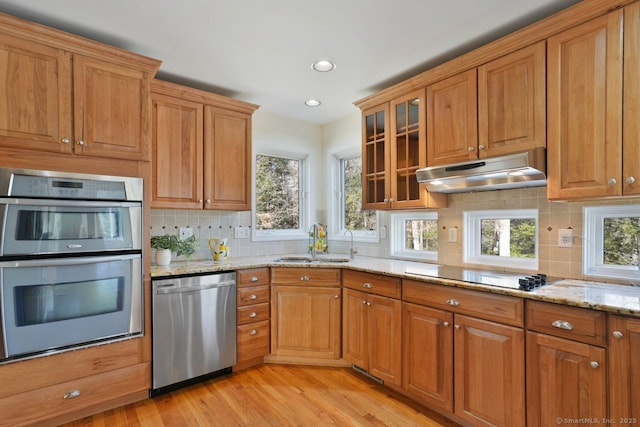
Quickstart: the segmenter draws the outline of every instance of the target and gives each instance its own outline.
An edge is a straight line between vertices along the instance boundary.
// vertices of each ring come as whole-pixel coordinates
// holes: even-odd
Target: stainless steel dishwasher
[[[152,342],[153,352],[152,369],[153,373],[151,395],[152,396],[209,378],[231,372],[231,368],[236,362],[236,272],[225,272],[213,274],[152,280],[152,313],[153,323]]]

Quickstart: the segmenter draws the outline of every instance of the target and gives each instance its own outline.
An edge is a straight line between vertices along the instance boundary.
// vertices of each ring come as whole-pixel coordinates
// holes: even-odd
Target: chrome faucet
[[[350,259],[353,259],[355,254],[357,253],[357,249],[354,249],[353,242],[353,232],[350,230],[346,230],[344,234],[345,235],[348,233],[350,233]]]

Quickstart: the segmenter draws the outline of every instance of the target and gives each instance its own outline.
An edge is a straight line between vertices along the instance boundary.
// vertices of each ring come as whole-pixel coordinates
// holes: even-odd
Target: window
[[[258,240],[296,238],[307,237],[304,231],[305,223],[305,206],[303,197],[304,193],[304,159],[289,158],[281,156],[262,154],[257,154],[255,160],[255,196],[254,237]]]
[[[494,266],[533,269],[538,269],[538,210],[490,210],[464,212],[464,221],[465,227],[464,262]]]
[[[347,230],[352,232],[355,240],[377,242],[378,238],[377,228],[378,220],[378,213],[374,210],[362,210],[362,173],[361,156],[355,149],[350,151],[337,154],[332,157],[334,176],[332,181],[334,197],[331,203],[331,215],[330,224],[337,224],[337,227],[329,227],[333,239],[341,240],[351,238],[344,235]]]
[[[436,212],[405,212],[391,214],[391,255],[398,258],[402,258],[433,261],[437,260],[438,250],[438,220]]]
[[[623,206],[591,207],[584,208],[584,234],[583,238],[584,274],[608,277],[617,277],[639,279],[640,275],[638,258],[640,249],[640,205],[625,205]]]

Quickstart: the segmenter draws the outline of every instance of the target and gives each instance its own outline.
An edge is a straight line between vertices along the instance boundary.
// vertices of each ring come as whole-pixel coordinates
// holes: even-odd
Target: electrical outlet
[[[249,238],[249,227],[241,226],[238,226],[234,227],[234,238],[239,239],[244,239]]]
[[[558,232],[558,247],[572,248],[573,244],[573,236],[572,229],[559,229]]]
[[[180,241],[181,240],[183,240],[193,236],[193,229],[190,227],[180,227],[179,232]]]
[[[453,243],[457,242],[457,231],[458,231],[456,227],[450,227],[448,230],[448,241]]]

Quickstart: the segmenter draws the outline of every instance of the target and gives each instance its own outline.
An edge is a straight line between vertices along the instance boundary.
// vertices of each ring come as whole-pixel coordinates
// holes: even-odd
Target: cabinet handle
[[[252,330],[251,330],[249,334],[253,336],[257,334],[258,332],[258,331],[254,329]]]
[[[389,202],[392,203],[394,202],[394,199],[393,198],[389,198]]]
[[[257,300],[258,298],[259,297],[255,294],[251,294],[249,297],[250,300]]]
[[[623,333],[621,331],[615,330],[617,331],[613,331],[612,336],[618,339],[624,338],[622,337],[624,336]]]
[[[626,181],[627,184],[631,184],[635,183],[636,180],[635,179],[633,176],[629,176],[631,177],[627,177],[625,181]]]
[[[443,324],[444,327],[447,327],[451,324],[447,321],[444,321]]]
[[[460,328],[460,326],[461,325],[458,324],[454,325],[454,328],[457,330],[461,329]]]
[[[591,361],[590,364],[591,367],[595,369],[598,369],[600,365],[599,364],[597,361]]]
[[[370,307],[372,304],[369,302],[365,303],[368,304],[366,305]]]
[[[302,281],[308,281],[310,280],[309,276],[308,276],[304,275],[306,276],[301,276],[300,279]]]
[[[334,298],[335,299],[339,299],[340,298],[339,295],[335,295]]]
[[[388,198],[384,198],[383,201],[385,203],[389,202],[389,199]]]
[[[81,393],[80,390],[74,389],[67,393],[63,396],[63,399],[69,399],[78,397]]]
[[[481,144],[478,146],[479,150],[484,150],[485,148],[485,146]]]
[[[367,304],[367,301],[366,300],[362,300],[362,304],[365,305]]]
[[[617,180],[614,178],[610,178],[608,181],[608,185],[611,186],[615,185],[617,184]]]
[[[70,143],[70,139],[65,137],[61,139],[61,142],[65,144],[69,144]]]
[[[202,203],[203,201],[203,199],[198,199],[198,203]]]
[[[455,299],[449,299],[445,302],[449,305],[454,306],[458,306],[461,304]]]
[[[567,321],[561,320],[556,320],[552,322],[552,326],[560,329],[569,330],[569,331],[573,330],[573,326]]]
[[[77,142],[77,146],[78,145],[82,146],[86,143],[82,140],[78,140]]]
[[[210,204],[211,202],[210,198],[209,200],[208,198],[206,201],[207,204]]]
[[[257,276],[253,276],[248,280],[251,282],[257,282],[259,280]]]
[[[364,284],[363,282],[363,287],[369,289],[371,289],[373,287],[369,282],[365,282]]]
[[[472,146],[468,147],[468,151],[471,152],[473,152],[475,150],[474,147],[470,147]]]
[[[257,313],[255,312],[251,312],[249,315],[250,318],[254,318],[257,317]]]

